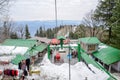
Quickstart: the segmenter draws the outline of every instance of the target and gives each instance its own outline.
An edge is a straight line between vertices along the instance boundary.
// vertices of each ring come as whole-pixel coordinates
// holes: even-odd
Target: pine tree
[[[115,5],[115,0],[102,0],[99,2],[99,5],[97,6],[97,9],[95,10],[95,15],[94,16],[97,17],[101,21],[104,22],[102,23],[103,25],[105,24],[105,26],[111,26],[109,24],[111,22],[110,19],[112,17],[112,11]],[[104,23],[104,24],[103,24]]]
[[[28,27],[28,25],[26,25],[25,28],[25,37],[26,39],[30,38],[30,33]]]
[[[116,1],[116,6],[113,10],[112,13],[113,11],[113,17],[112,15],[111,20],[114,22],[110,25],[112,25],[112,35],[111,42],[114,47],[120,48],[120,2]]]
[[[102,0],[99,2],[99,6],[98,4],[97,8],[95,12],[95,15],[94,15],[97,19],[95,20],[99,20],[101,22],[101,26],[104,26],[105,29],[106,27],[109,28],[109,41],[111,37],[111,26],[112,20],[110,19],[112,16],[113,15],[112,10],[114,9],[115,5],[115,0]]]
[[[39,31],[37,30],[35,34],[35,36],[39,36]]]
[[[43,32],[42,25],[39,29],[39,36],[42,37],[43,37]]]
[[[46,31],[44,26],[43,29],[43,37],[46,37]]]

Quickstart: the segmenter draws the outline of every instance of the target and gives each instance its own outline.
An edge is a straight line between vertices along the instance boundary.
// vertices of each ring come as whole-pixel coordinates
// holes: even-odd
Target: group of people
[[[22,79],[20,80],[24,80],[25,76],[28,76],[28,73],[30,69],[30,59],[29,58],[25,60],[22,60],[18,65],[18,69],[19,69],[23,71],[23,74],[21,75]]]

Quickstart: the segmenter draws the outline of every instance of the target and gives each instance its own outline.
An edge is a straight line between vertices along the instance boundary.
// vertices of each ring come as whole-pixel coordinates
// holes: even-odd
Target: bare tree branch
[[[0,0],[0,14],[2,14],[7,11],[9,10],[7,8],[10,0]]]
[[[97,36],[97,35],[99,32],[98,27],[100,24],[98,20],[96,20],[96,18],[94,16],[94,11],[92,11],[86,15],[87,16],[83,18],[83,24],[87,27],[88,27],[89,32],[87,31],[90,37],[91,36],[92,37],[93,36]]]

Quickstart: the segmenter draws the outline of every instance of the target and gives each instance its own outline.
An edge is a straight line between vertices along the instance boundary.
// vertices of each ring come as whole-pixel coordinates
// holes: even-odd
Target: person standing
[[[23,71],[26,70],[26,61],[24,60],[22,60],[21,68]]]
[[[29,72],[30,63],[30,59],[28,59],[30,58],[26,59],[26,63],[27,69]]]

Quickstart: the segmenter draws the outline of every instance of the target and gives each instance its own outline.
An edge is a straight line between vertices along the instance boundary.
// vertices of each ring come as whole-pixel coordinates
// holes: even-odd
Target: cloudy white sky
[[[55,20],[55,10],[54,6],[55,0],[16,0],[16,2],[11,6],[10,11],[11,18],[16,21],[17,19],[17,21],[26,20]],[[89,12],[93,9],[95,9],[98,3],[98,0],[57,0],[57,4],[58,18],[60,20],[82,20],[83,17]]]

